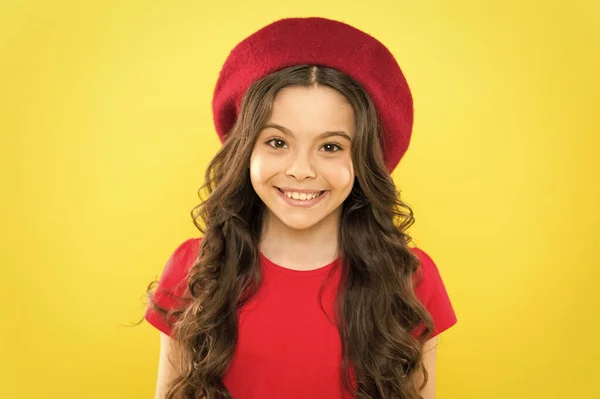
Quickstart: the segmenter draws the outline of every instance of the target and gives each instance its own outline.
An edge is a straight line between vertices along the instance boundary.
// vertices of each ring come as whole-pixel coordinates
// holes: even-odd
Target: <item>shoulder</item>
[[[183,295],[187,286],[187,277],[189,270],[193,265],[197,259],[202,238],[190,238],[178,245],[172,253],[164,266],[155,294],[155,299],[157,300],[165,298],[165,294],[167,295],[171,294],[181,296]],[[164,304],[168,306],[173,304]]]
[[[198,255],[200,245],[202,238],[189,238],[177,247],[170,256],[162,272],[161,281],[167,280],[169,281],[180,280],[187,275],[188,270],[192,265]]]
[[[441,277],[440,272],[436,264],[433,260],[423,249],[414,247],[416,248],[411,248],[412,253],[418,258],[419,266],[413,280],[415,289],[421,292],[428,289],[430,290],[434,288],[433,285],[441,283]]]
[[[411,248],[411,250],[418,259],[419,263],[419,267],[413,278],[414,286],[414,290],[417,297],[430,314],[434,322],[434,326],[433,337],[453,326],[457,321],[456,315],[446,287],[444,283],[438,267],[432,258],[422,248]]]

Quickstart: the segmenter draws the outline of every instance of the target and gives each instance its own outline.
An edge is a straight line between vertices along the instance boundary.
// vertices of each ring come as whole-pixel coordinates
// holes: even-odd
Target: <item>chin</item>
[[[320,222],[323,218],[318,219],[311,216],[305,215],[298,215],[298,217],[290,217],[290,215],[278,215],[274,215],[279,219],[281,223],[291,229],[298,230],[305,230],[310,228],[314,226]]]

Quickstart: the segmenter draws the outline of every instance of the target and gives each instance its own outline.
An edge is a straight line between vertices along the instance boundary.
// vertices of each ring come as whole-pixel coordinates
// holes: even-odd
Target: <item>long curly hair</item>
[[[264,205],[252,188],[249,173],[250,158],[257,137],[270,116],[277,92],[288,86],[328,86],[342,94],[353,107],[356,133],[351,154],[355,172],[355,181],[351,192],[343,204],[339,233],[339,251],[343,256],[342,275],[336,301],[337,325],[342,346],[342,378],[344,386],[358,399],[416,399],[427,382],[427,373],[422,364],[422,346],[433,330],[433,320],[414,294],[414,277],[419,269],[419,262],[408,246],[412,239],[406,231],[414,222],[412,209],[400,199],[400,195],[384,164],[380,140],[381,133],[375,108],[365,90],[350,77],[334,69],[310,65],[299,65],[277,71],[254,83],[244,95],[239,115],[225,142],[208,166],[199,195],[202,201],[191,212],[194,223],[203,235],[198,256],[189,271],[184,306],[180,309],[164,309],[152,301],[152,284],[148,290],[149,303],[168,320],[175,320],[171,335],[179,349],[178,376],[171,382],[166,399],[204,398],[209,399],[232,398],[221,378],[227,370],[235,350],[238,331],[237,310],[257,292],[261,282],[260,260],[258,246],[263,226]],[[414,383],[418,372],[424,383],[418,388]]]

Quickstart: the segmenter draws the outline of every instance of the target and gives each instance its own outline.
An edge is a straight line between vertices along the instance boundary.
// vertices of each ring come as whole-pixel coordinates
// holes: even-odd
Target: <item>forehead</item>
[[[327,87],[288,87],[281,90],[277,95],[273,104],[271,116],[269,122],[284,126],[292,132],[300,134],[319,134],[325,131],[343,130],[353,137],[354,133],[354,111],[346,98],[334,89]]]

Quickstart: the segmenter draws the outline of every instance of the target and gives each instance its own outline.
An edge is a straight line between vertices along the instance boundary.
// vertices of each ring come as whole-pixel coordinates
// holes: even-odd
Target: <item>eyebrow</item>
[[[328,138],[334,136],[339,136],[344,138],[351,142],[352,142],[352,138],[344,131],[327,131],[318,135],[318,139]],[[290,130],[280,125],[273,123],[269,123],[264,126],[263,129],[270,128],[274,128],[289,136],[293,137],[294,135]]]

